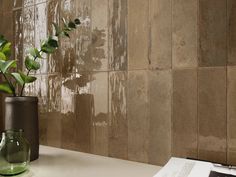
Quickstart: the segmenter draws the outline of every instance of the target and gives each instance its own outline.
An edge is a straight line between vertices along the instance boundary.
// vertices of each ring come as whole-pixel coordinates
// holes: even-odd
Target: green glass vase
[[[8,130],[2,133],[2,137],[0,145],[0,175],[14,175],[19,174],[27,170],[30,160],[30,148],[29,144],[23,135],[23,131],[21,130]]]

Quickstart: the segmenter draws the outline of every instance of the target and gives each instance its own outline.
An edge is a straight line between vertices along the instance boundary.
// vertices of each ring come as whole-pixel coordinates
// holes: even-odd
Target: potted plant
[[[5,98],[5,129],[23,129],[26,138],[29,142],[31,146],[31,161],[37,159],[39,155],[39,139],[38,116],[38,98],[36,97],[25,96],[24,91],[26,84],[29,84],[35,81],[38,78],[34,77],[31,73],[36,71],[40,69],[40,65],[39,60],[43,59],[43,54],[50,54],[54,53],[59,46],[59,42],[58,41],[60,37],[70,37],[69,32],[77,28],[81,23],[79,19],[71,20],[67,21],[64,19],[62,19],[62,27],[55,23],[52,24],[55,30],[54,34],[50,34],[47,39],[43,40],[39,48],[34,48],[36,47],[29,48],[28,53],[24,59],[25,71],[17,69],[17,64],[16,60],[11,60],[11,43],[0,34],[0,72],[2,76],[2,81],[0,84],[0,91],[6,93],[10,95]]]

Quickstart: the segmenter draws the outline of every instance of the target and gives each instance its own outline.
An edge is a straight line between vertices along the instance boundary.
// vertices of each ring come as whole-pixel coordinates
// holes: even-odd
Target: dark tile
[[[14,1],[12,0],[2,0],[2,7],[3,5],[2,9],[4,13],[8,13],[12,11],[14,6]]]
[[[187,157],[193,158],[197,158],[197,153],[198,149],[197,148],[198,144],[197,139],[198,130],[197,107],[197,69],[182,69],[180,70],[174,70],[173,75],[173,104],[172,127],[172,153],[174,156],[186,158]]]
[[[171,70],[163,70],[161,71],[149,71],[148,79],[149,93],[149,101],[150,119],[149,138],[148,136],[149,146],[148,152],[149,156],[149,163],[157,165],[165,165],[171,157],[171,123],[172,107],[171,109],[172,103],[172,75]]]
[[[198,117],[199,125],[198,154],[198,158],[205,160],[213,161],[221,163],[226,163],[226,142],[227,128],[226,121],[227,123],[226,110],[226,71],[225,67],[218,67],[214,68],[200,68],[198,76]]]
[[[227,3],[227,24],[228,30],[227,34],[228,40],[228,65],[233,66],[231,65],[236,65],[236,31],[236,1],[232,0],[228,0]]]
[[[22,8],[23,4],[23,0],[13,0],[13,7],[16,8]]]
[[[109,50],[109,68],[112,70],[126,70],[127,68],[127,36],[127,0],[112,0],[110,1],[109,2]]]
[[[172,62],[172,49],[171,51],[172,46],[171,27],[172,19],[171,15],[172,13],[171,0],[161,0],[157,1],[155,0],[151,0],[150,3],[150,34],[150,65],[149,67],[152,69],[161,68],[171,68]]]
[[[200,49],[199,50],[199,65],[203,67],[206,66],[225,66],[227,62],[227,43],[226,36],[227,32],[226,27],[226,20],[227,22],[226,15],[226,0],[200,0],[199,5],[200,9],[199,34]]]
[[[127,110],[127,103],[126,105],[127,99],[126,97],[127,93],[127,72],[110,72],[109,75],[109,156],[114,157],[125,159],[129,158],[128,157],[128,131]]]
[[[146,71],[129,71],[128,74],[128,82],[127,105],[127,109],[128,131],[128,159],[130,160],[142,162],[148,162],[149,135],[149,124],[150,120],[149,111],[148,88],[148,72]]]

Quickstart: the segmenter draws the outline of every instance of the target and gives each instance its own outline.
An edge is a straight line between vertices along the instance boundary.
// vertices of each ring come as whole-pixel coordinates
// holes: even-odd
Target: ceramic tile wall
[[[64,39],[60,41],[61,49],[54,54],[41,61],[41,70],[35,74],[38,78],[37,82],[27,87],[25,94],[39,96],[40,124],[40,140],[41,144],[119,158],[160,165],[164,165],[171,156],[199,158],[205,160],[236,164],[236,145],[235,140],[236,108],[236,56],[236,0],[79,0],[0,0],[0,15],[5,17],[0,20],[0,32],[14,43],[14,56],[18,61],[19,67],[23,68],[22,62],[29,46],[34,45],[38,46],[41,40],[48,34],[53,33],[52,22],[60,22],[60,18],[72,18],[79,17],[88,21],[76,31],[71,34],[71,39]],[[0,130],[3,124],[1,119]]]

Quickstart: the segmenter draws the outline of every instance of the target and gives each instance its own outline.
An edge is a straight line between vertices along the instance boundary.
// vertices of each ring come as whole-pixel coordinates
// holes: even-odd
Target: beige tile
[[[235,34],[236,28],[236,1],[232,0],[228,0],[227,3],[227,23],[228,31],[227,35],[228,39],[228,65],[236,65],[236,32]]]
[[[91,0],[92,7],[91,8],[91,19],[92,39],[92,57],[91,55],[93,63],[94,62],[96,61],[100,65],[99,68],[95,68],[92,70],[101,71],[108,71],[108,6],[109,8],[108,0]]]
[[[149,122],[150,118],[149,114],[149,110],[148,105],[149,107],[148,96],[148,71],[129,71],[128,74],[128,83],[127,108],[128,130],[128,159],[131,160],[142,162],[148,162],[149,132]]]
[[[141,69],[148,68],[148,63],[149,63],[148,59],[149,45],[149,20],[148,16],[149,12],[149,3],[148,1],[140,0],[128,0],[128,66],[129,70],[137,69]],[[138,11],[138,16],[137,14]]]
[[[150,67],[153,68],[171,68],[172,58],[172,52],[171,54],[172,49],[171,38],[172,40],[171,33],[171,25],[172,21],[171,14],[172,9],[171,8],[171,0],[150,0],[150,20],[151,26],[150,39],[149,39],[151,44],[150,49]],[[139,17],[140,19],[140,16],[136,16]],[[139,37],[136,38],[139,39]]]
[[[199,19],[199,40],[200,44],[199,55],[199,65],[204,67],[205,66],[225,66],[227,62],[227,47],[226,49],[227,43],[226,36],[227,32],[226,27],[226,20],[227,22],[226,15],[226,0],[200,0],[199,3],[200,10]]]
[[[127,159],[128,155],[128,136],[127,113],[127,103],[126,105],[127,99],[126,97],[127,93],[127,72],[110,72],[109,75],[109,156],[114,157],[125,159]]]
[[[228,134],[227,141],[227,163],[236,165],[236,138],[235,133],[236,133],[235,129],[236,123],[236,111],[235,107],[236,93],[236,78],[235,80],[236,68],[234,67],[228,67],[227,78],[227,127],[228,131],[227,136]]]
[[[92,107],[93,107],[92,118],[92,125],[91,129],[92,133],[92,137],[91,141],[92,145],[92,153],[107,156],[108,154],[108,73],[106,72],[97,72],[99,73],[94,73],[93,78],[94,79],[91,83],[91,93],[93,97],[94,101]]]
[[[149,106],[150,112],[150,121],[149,138],[148,136],[149,142],[149,163],[157,165],[162,165],[166,164],[171,156],[171,117],[172,95],[172,75],[171,70],[163,70],[161,71],[150,71],[148,76],[149,82],[149,94],[150,108]]]
[[[109,54],[109,68],[112,70],[126,70],[127,68],[127,0],[110,0],[109,3]]]
[[[173,67],[175,68],[188,67],[197,67],[198,63],[198,58],[197,54],[198,46],[197,48],[198,42],[198,1],[194,0],[172,0],[173,14],[173,29],[172,27],[173,33]]]
[[[197,144],[198,146],[197,137],[198,131],[197,108],[197,69],[181,69],[173,71],[173,104],[172,127],[172,152],[173,156],[182,157],[186,158],[187,157],[193,158],[197,158]]]
[[[200,68],[198,78],[198,108],[199,130],[199,136],[198,157],[201,159],[220,162],[221,163],[226,163],[226,135],[227,131],[226,118],[226,71],[225,67],[218,67],[214,68]]]

